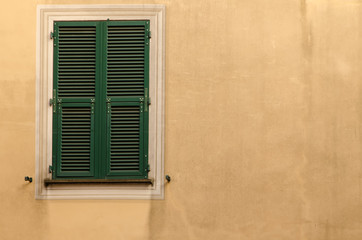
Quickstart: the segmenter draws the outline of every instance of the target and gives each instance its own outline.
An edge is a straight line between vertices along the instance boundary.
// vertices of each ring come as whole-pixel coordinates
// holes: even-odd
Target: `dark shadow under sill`
[[[55,179],[57,180],[49,179],[45,179],[44,182],[45,186],[59,184],[149,184],[153,185],[154,180],[152,179]]]

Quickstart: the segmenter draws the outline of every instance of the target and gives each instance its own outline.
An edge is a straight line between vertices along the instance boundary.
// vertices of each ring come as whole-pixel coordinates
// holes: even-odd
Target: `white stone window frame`
[[[164,142],[165,74],[165,5],[37,5],[36,58],[36,156],[35,195],[36,199],[164,199]],[[149,94],[151,98],[151,103],[149,111],[149,163],[150,167],[149,178],[154,180],[153,185],[133,184],[82,184],[44,185],[44,179],[51,179],[51,173],[49,173],[49,165],[52,165],[52,107],[48,104],[53,94],[53,41],[49,35],[53,31],[54,21],[100,21],[108,20],[150,20],[150,28],[152,35],[150,47],[150,79]]]

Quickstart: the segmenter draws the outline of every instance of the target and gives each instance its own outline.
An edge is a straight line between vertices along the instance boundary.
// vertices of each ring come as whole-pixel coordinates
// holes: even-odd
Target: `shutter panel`
[[[96,91],[96,81],[97,51],[96,47],[97,41],[97,24],[94,22],[55,22],[54,27],[54,87],[57,100],[56,101],[57,108],[54,112],[53,123],[54,134],[53,143],[53,159],[53,165],[56,169],[55,174],[53,171],[53,178],[70,177],[85,177],[89,178],[94,176],[94,160],[95,156],[94,129],[94,106]]]
[[[93,106],[87,103],[65,103],[60,107],[59,118],[59,129],[60,135],[58,144],[60,148],[58,152],[58,176],[92,176],[94,157],[94,121]]]
[[[111,97],[125,97],[144,96],[145,50],[145,25],[108,25],[107,46],[107,95]]]
[[[95,98],[95,75],[96,53],[96,26],[59,26],[58,31],[58,60],[57,58],[58,66],[58,98],[75,98],[84,97]]]
[[[143,167],[143,162],[141,161],[143,154],[143,128],[144,124],[142,111],[143,107],[142,103],[134,102],[117,102],[111,104],[110,108],[108,130],[110,142],[108,147],[109,155],[109,167],[110,175],[118,175],[137,176]]]
[[[147,165],[148,137],[148,99],[147,97],[148,81],[149,31],[149,21],[109,21],[107,24],[107,52],[106,57],[107,67],[106,71],[107,87],[107,163],[107,169],[106,173],[108,178],[147,178]]]

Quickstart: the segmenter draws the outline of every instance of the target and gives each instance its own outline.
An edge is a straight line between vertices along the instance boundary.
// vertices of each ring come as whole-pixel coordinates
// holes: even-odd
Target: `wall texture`
[[[362,115],[362,0],[235,0],[121,1],[81,0],[71,1],[51,0],[5,1],[0,8],[0,239],[9,240],[26,239],[49,240],[83,239],[134,240],[196,240],[200,239],[255,240],[360,240],[362,235],[362,141],[361,137]],[[24,175],[35,176],[35,72],[36,4],[101,4],[166,4],[166,137],[165,170],[173,179],[165,188],[165,200],[143,201],[34,200],[34,185],[24,182]]]

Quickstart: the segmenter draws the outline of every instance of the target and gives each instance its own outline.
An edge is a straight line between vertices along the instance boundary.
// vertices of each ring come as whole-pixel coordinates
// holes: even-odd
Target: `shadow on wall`
[[[188,225],[186,208],[182,206],[182,199],[178,199],[173,196],[179,195],[171,192],[177,191],[177,189],[171,189],[177,186],[177,182],[173,178],[171,182],[164,181],[165,187],[165,200],[152,200],[151,202],[149,218],[149,240],[174,239],[190,239],[190,235],[192,235],[190,232],[192,228]]]
[[[2,221],[6,220],[5,229],[1,229],[0,238],[3,239],[32,239],[45,240],[49,239],[49,235],[48,206],[48,201],[35,200],[35,183],[24,182],[24,179],[20,179],[19,186],[15,191],[21,196],[14,196],[10,197],[9,194],[12,195],[12,193],[7,193],[7,197],[0,196],[2,207]]]

